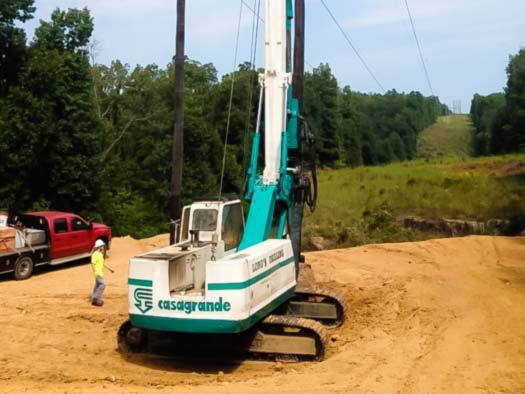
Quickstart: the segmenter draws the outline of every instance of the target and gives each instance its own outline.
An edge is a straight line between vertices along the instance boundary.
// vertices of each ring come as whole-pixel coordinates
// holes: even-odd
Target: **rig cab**
[[[177,244],[133,257],[130,261],[128,282],[129,288],[129,311],[131,323],[136,327],[153,330],[194,333],[210,332],[235,333],[244,331],[293,295],[296,283],[293,253],[290,241],[272,239],[246,249],[239,251],[238,246],[243,233],[243,214],[241,200],[224,198],[220,200],[199,201],[184,207]]]
[[[181,220],[175,224],[175,245],[185,245],[189,242],[192,243],[224,243],[224,248],[225,252],[232,252],[239,244],[244,228],[244,218],[242,204],[240,200],[235,196],[223,196],[218,199],[205,199],[195,202],[190,205],[183,207]]]

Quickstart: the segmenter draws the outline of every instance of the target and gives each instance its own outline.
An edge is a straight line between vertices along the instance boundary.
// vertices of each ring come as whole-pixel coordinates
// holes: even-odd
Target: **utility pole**
[[[292,87],[293,91],[292,94],[294,98],[299,100],[300,106],[299,112],[302,116],[304,89],[304,71],[305,45],[305,0],[295,0],[295,13],[294,17],[295,25],[293,75]],[[300,187],[296,192],[297,196],[294,203],[290,208],[288,216],[289,226],[292,245],[296,259],[295,263],[297,268],[300,261],[301,242],[302,234],[302,223],[306,198],[305,189]],[[302,166],[303,158],[301,146],[294,154],[290,153],[291,159]],[[299,136],[299,144],[304,143]]]
[[[294,59],[293,80],[292,84],[293,90],[293,97],[300,100],[301,107],[302,105],[304,96],[304,87],[303,83],[304,79],[304,63],[305,19],[305,0],[295,0],[295,28],[294,51]],[[301,108],[302,113],[302,107]]]
[[[175,120],[174,125],[172,149],[172,161],[171,190],[169,204],[169,212],[171,220],[176,220],[181,217],[182,201],[182,180],[183,170],[184,116],[184,71],[185,53],[184,49],[185,35],[185,0],[177,0],[177,18],[176,41],[175,70],[175,103],[174,114]]]

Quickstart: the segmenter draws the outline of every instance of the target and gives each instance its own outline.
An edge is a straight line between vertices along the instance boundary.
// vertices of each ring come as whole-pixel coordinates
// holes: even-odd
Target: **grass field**
[[[469,115],[451,115],[445,116],[439,118],[437,123],[419,134],[417,148],[417,156],[421,158],[432,157],[455,156],[466,157],[471,156],[472,150],[472,143],[473,129]]]
[[[410,161],[375,167],[361,167],[353,169],[324,170],[319,173],[319,202],[317,211],[305,217],[304,235],[305,245],[312,236],[322,236],[336,246],[350,246],[375,242],[408,241],[430,238],[430,235],[411,229],[405,229],[399,221],[405,216],[417,216],[427,218],[465,219],[483,221],[491,219],[505,219],[525,225],[525,154],[477,158],[468,157],[471,131],[468,116],[448,116],[440,119],[438,123],[422,133],[420,155],[433,156]]]

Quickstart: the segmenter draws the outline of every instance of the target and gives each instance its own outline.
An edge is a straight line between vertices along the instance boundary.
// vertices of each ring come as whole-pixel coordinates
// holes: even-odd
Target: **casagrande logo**
[[[151,310],[153,307],[152,298],[153,300],[152,293],[152,288],[135,288],[134,294],[135,306],[144,314]]]
[[[186,314],[190,314],[194,312],[229,312],[232,306],[230,302],[220,297],[217,299],[204,301],[172,300],[159,300],[157,305],[159,310],[166,311],[176,311],[183,312]],[[150,280],[135,279],[131,278],[127,280],[130,286],[137,286],[133,292],[134,305],[144,314],[153,309],[153,292],[152,290],[153,282]]]
[[[229,312],[231,309],[231,303],[227,301],[224,301],[222,297],[219,297],[219,299],[215,301],[200,301],[202,302],[179,300],[158,300],[158,308],[162,310],[174,311],[178,311],[183,312],[186,314],[190,314],[197,311],[200,312]]]

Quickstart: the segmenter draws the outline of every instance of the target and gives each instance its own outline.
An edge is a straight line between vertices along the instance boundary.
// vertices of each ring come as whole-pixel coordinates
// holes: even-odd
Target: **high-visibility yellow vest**
[[[91,262],[93,270],[93,272],[95,277],[103,277],[104,275],[104,257],[102,253],[98,250],[92,254],[91,258]]]

